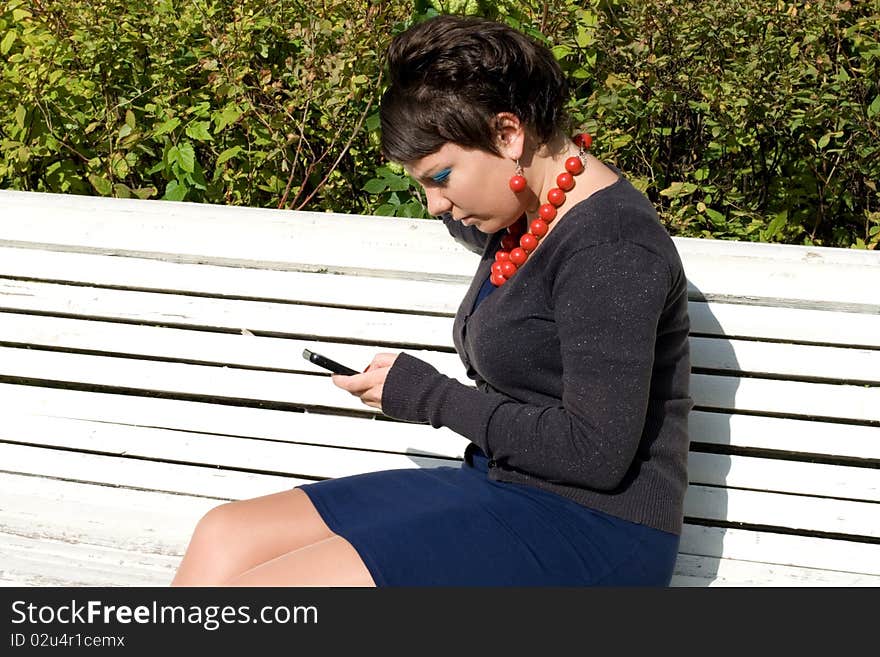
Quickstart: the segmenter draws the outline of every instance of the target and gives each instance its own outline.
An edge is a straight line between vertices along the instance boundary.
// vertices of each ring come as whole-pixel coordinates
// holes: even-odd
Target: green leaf
[[[215,113],[213,118],[215,125],[215,132],[219,132],[226,128],[229,125],[236,122],[241,116],[243,112],[239,106],[233,103],[226,106],[219,113]]]
[[[181,123],[179,118],[175,117],[160,124],[154,126],[154,137],[160,136],[168,133],[172,131],[178,127]]]
[[[778,235],[786,225],[788,218],[788,211],[784,210],[776,215],[774,219],[771,222],[768,228],[768,234],[772,237]]]
[[[151,197],[156,195],[158,191],[156,187],[151,186],[147,187],[137,188],[131,190],[136,197],[142,199],[148,199]]]
[[[125,124],[133,130],[136,126],[136,119],[134,113],[130,109],[126,111],[125,120]]]
[[[705,214],[707,215],[712,223],[720,227],[725,225],[725,217],[722,213],[715,210],[711,208],[706,208]]]
[[[185,130],[186,135],[198,141],[212,141],[213,139],[208,129],[210,124],[206,121],[195,121],[187,126]]]
[[[104,178],[95,174],[90,174],[87,178],[97,192],[102,196],[110,196],[112,192],[112,186],[110,182]]]
[[[25,126],[26,115],[27,113],[25,108],[23,105],[19,104],[16,109],[14,115],[15,121],[19,128],[23,130]]]
[[[236,156],[243,150],[241,146],[234,146],[223,151],[218,157],[216,163],[218,165],[222,164]]]
[[[688,195],[692,193],[698,189],[697,185],[692,183],[678,182],[674,182],[667,188],[659,192],[659,194],[671,198],[675,198]]]
[[[867,110],[867,115],[870,119],[877,115],[880,111],[880,94],[878,94],[869,106]]]
[[[388,188],[387,179],[371,179],[361,188],[371,194],[377,194],[385,192]]]
[[[831,135],[829,134],[824,134],[819,140],[817,145],[820,150],[826,147],[830,141]]]
[[[195,170],[195,156],[194,149],[191,143],[187,142],[184,142],[177,147],[177,161],[180,167],[184,172],[191,173]]]
[[[7,55],[11,49],[17,37],[17,32],[14,30],[9,30],[0,43],[0,54]]]
[[[170,181],[166,187],[165,193],[162,200],[181,201],[185,198],[188,190],[184,185],[180,184],[176,181]]]

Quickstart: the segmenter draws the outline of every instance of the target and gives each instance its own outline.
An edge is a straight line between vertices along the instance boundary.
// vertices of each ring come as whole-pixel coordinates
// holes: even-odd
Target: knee
[[[228,548],[238,534],[241,528],[237,526],[232,503],[226,503],[211,509],[200,518],[195,527],[190,544],[190,550],[197,549],[203,559],[208,558],[217,563],[222,563],[225,555],[228,555]]]
[[[220,545],[236,534],[241,528],[237,526],[235,506],[235,502],[228,502],[212,508],[200,518],[194,531],[194,535],[205,541]]]

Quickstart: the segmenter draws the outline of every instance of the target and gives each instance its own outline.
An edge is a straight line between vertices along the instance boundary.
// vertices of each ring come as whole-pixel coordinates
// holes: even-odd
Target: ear
[[[524,149],[526,135],[525,126],[515,114],[507,112],[496,113],[494,127],[498,149],[501,153],[503,157],[516,160],[522,157]]]

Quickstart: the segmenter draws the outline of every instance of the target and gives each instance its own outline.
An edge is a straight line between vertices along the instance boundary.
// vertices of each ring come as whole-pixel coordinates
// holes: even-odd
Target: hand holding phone
[[[360,372],[345,366],[322,355],[304,348],[303,353],[303,357],[313,363],[336,374],[347,375],[351,375],[360,374]]]

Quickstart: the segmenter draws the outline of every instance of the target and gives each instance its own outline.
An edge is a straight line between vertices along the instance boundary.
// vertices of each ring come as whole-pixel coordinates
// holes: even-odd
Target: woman
[[[395,39],[389,50],[390,84],[381,102],[382,151],[424,186],[429,212],[442,218],[452,237],[484,256],[454,321],[454,343],[476,388],[460,384],[411,354],[378,353],[364,374],[332,377],[333,383],[395,419],[449,427],[470,440],[462,467],[386,471],[305,484],[290,491],[220,506],[201,519],[173,584],[187,585],[399,586],[404,585],[500,586],[668,585],[677,553],[686,480],[689,364],[686,280],[675,248],[648,200],[616,171],[587,153],[590,137],[567,138],[561,129],[568,87],[550,52],[509,27],[481,19],[441,16],[417,25]]]

